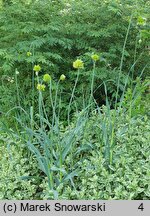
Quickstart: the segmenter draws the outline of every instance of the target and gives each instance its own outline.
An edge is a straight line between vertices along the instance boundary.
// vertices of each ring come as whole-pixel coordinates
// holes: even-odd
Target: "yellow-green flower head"
[[[27,56],[29,57],[33,54],[31,52],[27,52]]]
[[[67,78],[66,77],[63,73],[60,77],[60,80],[63,81]]]
[[[38,65],[35,65],[33,69],[35,72],[39,72],[41,69],[42,68]]]
[[[84,68],[84,64],[82,60],[78,59],[77,60],[73,62],[73,67],[77,69],[79,69]]]
[[[144,26],[145,24],[146,26],[146,21],[147,21],[145,17],[143,17],[139,16],[137,20],[137,24],[140,25]]]
[[[97,61],[100,59],[99,55],[95,54],[91,55],[92,60],[96,62]]]
[[[16,75],[19,75],[19,72],[16,68],[15,74],[16,72]]]
[[[51,80],[51,76],[48,74],[44,74],[43,79],[43,81],[49,83]]]
[[[142,39],[139,39],[138,43],[139,42],[140,45],[142,43]]]
[[[46,86],[43,84],[37,84],[37,89],[40,91],[45,91]]]

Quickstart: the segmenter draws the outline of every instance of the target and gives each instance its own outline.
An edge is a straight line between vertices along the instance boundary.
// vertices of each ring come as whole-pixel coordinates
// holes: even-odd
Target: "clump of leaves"
[[[59,195],[59,199],[87,199],[91,200],[106,199],[104,200],[112,199],[119,200],[121,199],[126,200],[145,199],[149,199],[150,195],[150,190],[149,185],[150,175],[149,168],[150,164],[149,157],[149,152],[150,148],[149,144],[150,134],[150,126],[148,117],[146,115],[131,119],[130,124],[128,121],[128,115],[121,114],[118,120],[117,125],[115,129],[115,144],[113,150],[113,163],[108,169],[105,165],[105,159],[103,154],[104,148],[102,141],[101,133],[98,127],[96,127],[96,123],[98,119],[97,115],[96,115],[89,119],[89,124],[87,125],[88,131],[85,130],[86,137],[84,139],[80,139],[80,146],[84,146],[84,144],[90,142],[92,146],[88,151],[78,153],[74,159],[75,160],[79,169],[78,176],[73,178],[74,182],[74,188],[67,184],[61,185],[58,187]],[[48,198],[48,186],[45,181],[39,186],[43,188],[44,193],[41,195],[42,199]],[[72,159],[69,154],[67,161],[68,161],[67,165]]]
[[[0,165],[0,198],[1,200],[6,199],[12,200],[13,199],[19,199],[17,200],[26,199],[36,199],[36,194],[38,191],[38,185],[40,181],[39,174],[38,176],[37,170],[37,166],[36,162],[32,156],[21,142],[7,134],[8,133],[2,133],[0,130],[0,158],[1,156]]]
[[[140,78],[136,77],[138,78],[134,81],[133,82],[133,86],[130,88],[128,88],[125,94],[124,99],[122,105],[127,111],[131,117],[133,117],[139,114],[145,114],[147,110],[145,104],[144,96],[150,84],[150,81],[148,80],[142,81]]]

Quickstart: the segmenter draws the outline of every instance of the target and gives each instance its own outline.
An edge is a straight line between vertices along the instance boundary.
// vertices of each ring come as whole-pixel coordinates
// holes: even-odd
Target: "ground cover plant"
[[[150,141],[150,92],[149,43],[150,39],[149,20],[150,5],[149,1],[123,1],[119,0],[93,1],[74,0],[64,1],[52,1],[48,0],[40,1],[22,1],[13,0],[9,1],[1,1],[0,8],[0,29],[1,33],[0,42],[0,92],[0,165],[0,199],[150,199]]]

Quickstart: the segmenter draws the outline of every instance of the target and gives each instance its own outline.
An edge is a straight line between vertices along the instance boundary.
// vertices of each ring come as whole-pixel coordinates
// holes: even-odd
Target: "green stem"
[[[17,96],[18,106],[21,106],[20,101],[20,97],[19,92],[18,83],[17,74],[15,72],[15,78],[16,84]],[[16,71],[17,73],[17,68]]]
[[[57,83],[56,91],[54,103],[53,108],[53,116],[52,125],[54,125],[55,124],[57,120],[56,112],[57,102],[58,90],[60,79]],[[51,100],[52,100],[52,99],[51,98]]]
[[[60,168],[62,169],[62,150],[60,146],[60,156],[59,160],[60,164]],[[62,171],[60,169],[60,183],[62,180]]]
[[[132,16],[134,15],[131,15],[130,21],[128,27],[126,35],[124,42],[122,54],[121,61],[119,69],[119,73],[117,87],[116,97],[115,106],[115,111],[117,107],[118,94],[119,92],[120,81],[122,70],[124,57],[125,53],[125,49],[128,37],[130,28],[131,26]]]
[[[43,113],[42,110],[42,94],[40,90],[39,91],[39,100],[38,98],[39,111],[40,123],[41,129],[43,125],[42,120]],[[40,84],[38,74],[37,72],[37,80],[38,84]]]
[[[77,84],[78,83],[79,75],[80,70],[78,68],[77,77],[75,81],[75,83],[71,96],[68,108],[68,126],[70,123],[70,109],[71,105],[74,95]]]
[[[34,108],[34,98],[35,84],[35,74],[33,73],[35,73],[33,69],[32,71],[32,79],[31,77],[32,81],[31,79],[32,85],[32,105]],[[34,66],[34,45],[33,47],[33,51],[32,52],[33,56],[32,63],[32,69]],[[32,47],[32,44],[31,45]]]
[[[94,86],[94,82],[95,68],[95,61],[93,61],[93,72],[92,77],[91,90],[91,97],[93,97],[93,92]]]
[[[89,106],[92,100],[93,97],[94,99],[93,95],[94,83],[95,69],[96,62],[94,60],[93,63],[93,69],[92,78],[91,87],[91,91],[89,101]]]
[[[113,149],[114,137],[115,133],[114,135],[114,127],[115,129],[114,124],[114,120],[112,123],[111,139],[110,146],[110,165],[112,165],[113,161]]]

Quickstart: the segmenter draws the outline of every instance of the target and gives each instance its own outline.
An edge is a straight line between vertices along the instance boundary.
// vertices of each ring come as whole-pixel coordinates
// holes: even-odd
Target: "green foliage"
[[[24,144],[21,143],[12,137],[7,135],[6,133],[0,133],[0,159],[1,157],[0,164],[0,199],[19,199],[17,200],[26,199],[31,199],[35,198],[35,194],[36,194],[38,189],[37,180],[37,165],[33,157],[29,154],[28,155]]]
[[[17,139],[1,133],[0,145],[1,159],[1,199],[53,199],[57,197],[60,199],[132,199],[149,199],[150,195],[149,186],[150,175],[149,170],[149,150],[150,128],[149,120],[148,116],[139,116],[130,119],[128,115],[120,112],[115,123],[113,154],[113,162],[109,165],[106,163],[108,158],[104,156],[106,147],[103,141],[103,130],[102,122],[106,117],[107,108],[103,107],[101,117],[96,111],[90,116],[86,122],[82,130],[80,130],[78,112],[74,117],[71,128],[62,126],[58,136],[58,130],[45,132],[40,129],[33,132],[27,128],[28,137],[24,133]],[[47,174],[46,158],[48,158],[50,172],[53,176],[53,187],[51,191]],[[20,139],[25,141],[34,154],[29,153]],[[110,116],[115,115],[112,109]],[[63,161],[61,161],[61,153],[62,151]],[[84,118],[83,112],[79,114]],[[80,123],[83,123],[83,119],[80,119]],[[35,161],[35,154],[38,164]],[[53,151],[49,151],[52,147]],[[41,168],[41,172],[37,171]]]
[[[150,84],[150,82],[149,80],[145,80],[143,83],[140,79],[141,78],[137,78],[133,83],[134,87],[128,88],[125,94],[124,99],[122,105],[129,113],[130,116],[133,117],[139,115],[137,114],[142,114],[144,115],[147,111],[147,107],[146,109],[145,103],[149,102],[148,101],[148,97],[146,102],[144,99],[143,101],[144,95]]]
[[[20,93],[23,106],[31,106],[31,85],[33,89],[32,71],[34,64],[40,64],[42,68],[40,75],[46,73],[50,73],[54,79],[58,79],[63,72],[69,81],[61,85],[65,90],[65,98],[67,103],[70,96],[70,91],[74,82],[76,74],[72,67],[72,62],[79,56],[85,60],[86,73],[83,71],[79,78],[77,96],[81,94],[86,95],[89,93],[92,65],[92,61],[87,57],[93,53],[101,54],[101,59],[97,65],[95,76],[95,83],[94,88],[96,100],[102,105],[105,95],[103,85],[103,81],[111,80],[108,86],[108,95],[113,101],[117,85],[118,71],[120,63],[123,45],[130,17],[133,12],[132,22],[126,46],[124,51],[123,68],[123,72],[121,76],[121,82],[123,82],[131,66],[138,57],[139,59],[134,68],[134,76],[137,76],[148,61],[148,51],[145,47],[149,45],[149,33],[148,26],[149,16],[148,3],[144,1],[135,1],[135,2],[110,0],[104,2],[97,0],[93,2],[92,0],[84,2],[83,0],[77,1],[51,1],[47,0],[43,1],[35,1],[28,3],[24,1],[13,1],[2,9],[0,13],[0,26],[1,34],[0,43],[1,69],[0,73],[12,77],[16,67],[20,73]],[[82,99],[79,99],[79,106],[82,110]],[[27,52],[31,52],[32,56],[27,56]],[[118,91],[122,92],[121,86]],[[26,92],[26,96],[24,99],[24,92]],[[139,58],[140,53],[144,54]],[[137,43],[141,39],[142,43]]]
[[[149,119],[150,113],[149,104],[150,100],[149,87],[149,19],[149,2],[145,0],[108,0],[104,1],[96,0],[64,0],[60,1],[42,0],[5,0],[0,2],[0,29],[1,33],[0,44],[0,151],[1,158],[0,165],[0,199],[129,199],[149,199],[150,195],[149,184],[150,178],[149,165],[149,150],[150,130]],[[93,55],[98,57],[94,60]]]
[[[149,166],[149,151],[150,127],[149,120],[146,116],[133,119],[129,124],[128,120],[128,116],[121,115],[118,119],[117,127],[115,129],[115,136],[114,157],[114,161],[109,170],[105,167],[105,160],[103,156],[104,147],[102,143],[101,136],[101,131],[99,127],[98,118],[98,114],[96,114],[90,118],[87,124],[85,131],[84,138],[80,139],[79,144],[80,148],[84,148],[86,144],[90,143],[92,147],[87,151],[78,152],[74,158],[68,156],[66,166],[72,162],[72,158],[78,169],[78,176],[74,178],[75,189],[67,184],[58,186],[59,195],[59,199],[93,199],[97,200],[110,199],[122,199],[126,200],[141,199],[149,199],[150,195],[149,184],[150,177]],[[40,185],[44,189],[44,193],[42,194],[42,198],[47,199],[49,196],[48,190],[48,186],[45,181]]]

